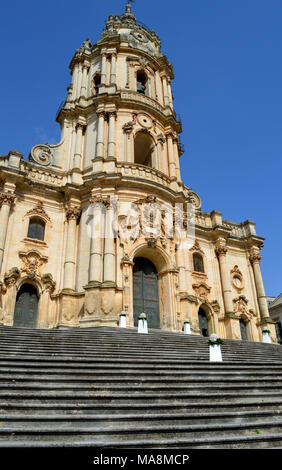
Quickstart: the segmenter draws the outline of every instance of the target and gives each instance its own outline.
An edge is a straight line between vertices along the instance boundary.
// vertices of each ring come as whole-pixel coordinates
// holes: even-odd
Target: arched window
[[[148,79],[146,74],[143,70],[139,70],[138,72],[137,70],[137,92],[142,94],[147,95],[148,93]]]
[[[193,256],[193,268],[195,272],[198,272],[203,273],[204,271],[204,266],[203,259],[202,255],[198,253],[194,253]]]
[[[136,134],[134,142],[134,162],[138,164],[146,166],[153,167],[153,157],[155,144],[153,139],[149,133],[141,131]]]
[[[94,95],[98,95],[99,91],[99,86],[101,83],[101,75],[100,73],[96,73],[93,79],[93,87]]]
[[[37,217],[32,217],[29,222],[28,233],[28,238],[31,238],[39,240],[44,240],[45,226],[45,222],[41,219]]]

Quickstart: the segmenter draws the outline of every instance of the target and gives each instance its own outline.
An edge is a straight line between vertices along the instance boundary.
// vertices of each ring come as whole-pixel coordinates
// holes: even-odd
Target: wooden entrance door
[[[241,336],[242,340],[248,340],[247,332],[247,328],[245,322],[240,317],[240,324]]]
[[[14,315],[14,326],[20,327],[24,327],[35,328],[37,323],[38,301],[38,297],[37,292],[34,286],[30,284],[24,284],[20,289],[17,295],[15,308]]]
[[[207,317],[204,310],[201,307],[198,312],[199,328],[203,336],[207,337],[209,336],[208,321]]]
[[[138,317],[142,312],[146,313],[148,321],[148,328],[160,328],[159,302],[158,295],[158,286],[157,271],[154,265],[148,260],[144,258],[134,258],[133,279],[133,298],[134,320],[134,326],[138,326]]]

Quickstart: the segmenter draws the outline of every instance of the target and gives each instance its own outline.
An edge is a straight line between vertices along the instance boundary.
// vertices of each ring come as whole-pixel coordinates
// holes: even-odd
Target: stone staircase
[[[148,335],[138,335],[136,329],[122,329],[107,327],[87,329],[53,330],[35,330],[1,326],[0,331],[0,447],[69,447],[162,448],[227,448],[282,448],[282,346],[242,341],[225,340],[222,347],[223,363],[210,363],[207,338],[196,336],[150,330]]]

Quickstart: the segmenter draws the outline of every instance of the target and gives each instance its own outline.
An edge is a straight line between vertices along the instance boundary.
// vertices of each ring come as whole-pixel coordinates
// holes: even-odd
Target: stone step
[[[273,371],[282,372],[282,364],[274,364],[270,367],[260,363],[250,365],[248,364],[235,364],[232,362],[210,363],[206,361],[170,360],[164,364],[160,363],[159,360],[138,358],[134,359],[122,359],[117,362],[115,358],[109,359],[100,357],[98,362],[93,363],[93,360],[90,359],[82,361],[76,358],[71,360],[68,358],[64,359],[60,358],[36,359],[28,359],[24,357],[20,357],[16,359],[10,358],[0,359],[0,368],[5,367],[18,367],[32,369],[40,367],[49,368],[54,368],[59,367],[71,369],[77,367],[80,369],[87,369],[108,368],[116,366],[121,367],[125,367],[130,366],[138,369],[143,368],[145,364],[163,369],[167,369],[167,367],[171,366],[176,370],[180,369],[199,370],[212,370],[251,371],[265,371],[263,372]]]
[[[105,440],[97,439],[93,440],[92,436],[80,436],[82,437],[64,436],[63,439],[56,436],[49,437],[48,440],[40,440],[33,435],[33,439],[13,436],[7,439],[0,440],[0,447],[4,448],[8,447],[13,448],[67,448],[88,447],[100,449],[102,448],[139,449],[171,449],[175,448],[180,449],[210,449],[221,448],[228,449],[273,448],[282,449],[282,434],[266,432],[262,435],[256,433],[252,435],[236,436],[236,439],[232,436],[189,438],[182,437],[177,438],[161,437],[153,438],[120,440],[118,441],[109,439]]]
[[[99,391],[104,390],[121,391],[125,391],[129,393],[140,390],[155,391],[183,391],[183,384],[178,384],[169,385],[166,383],[161,383],[157,382],[153,383],[148,382],[144,383],[132,384],[128,383],[122,384],[119,381],[118,384],[110,382],[105,382],[99,385],[87,382],[60,382],[62,383],[46,381],[48,382],[46,383],[31,382],[24,379],[18,382],[14,379],[12,384],[10,381],[4,382],[0,382],[0,390],[26,390],[61,390],[59,389],[74,390],[78,389],[81,390],[94,390]],[[191,390],[195,391],[206,390],[212,391],[216,390],[221,391],[239,390],[244,392],[250,388],[250,384],[236,384],[208,383],[198,383],[192,384],[188,382],[185,385],[185,390]],[[251,385],[252,392],[260,393],[264,393],[264,391],[281,391],[282,380],[280,384],[275,384],[253,383]]]
[[[202,412],[207,413],[219,411],[221,412],[252,411],[257,411],[282,410],[282,400],[263,398],[249,399],[243,402],[231,402],[218,400],[215,402],[197,401],[199,402],[179,402],[171,401],[167,404],[162,401],[144,404],[139,402],[121,404],[120,402],[114,403],[104,403],[94,404],[81,399],[79,402],[69,400],[65,401],[41,400],[24,400],[18,399],[0,400],[0,412],[19,412],[34,414],[40,414],[45,412],[51,415],[64,412],[71,413],[103,414],[112,416],[116,414],[132,414],[133,412],[141,416],[148,415],[152,413],[162,413],[166,416],[177,413],[193,413]]]
[[[22,381],[27,379],[39,382],[40,381],[52,381],[87,382],[91,381],[97,384],[99,383],[101,387],[104,385],[124,382],[136,384],[137,383],[147,383],[152,384],[157,383],[178,384],[182,384],[199,383],[220,383],[224,380],[225,383],[229,383],[240,384],[243,380],[251,386],[258,383],[279,385],[281,381],[281,377],[274,378],[265,376],[259,377],[255,375],[251,376],[245,376],[241,377],[216,375],[209,376],[201,375],[177,375],[173,374],[169,375],[145,374],[140,376],[132,374],[131,375],[123,374],[122,378],[117,374],[107,374],[93,373],[89,374],[77,373],[78,374],[64,373],[62,370],[61,374],[42,373],[41,375],[31,373],[1,374],[1,380]]]
[[[92,377],[108,375],[114,377],[118,374],[122,374],[123,377],[132,376],[139,378],[153,375],[164,379],[172,377],[185,377],[189,376],[189,378],[200,377],[198,378],[221,377],[222,379],[235,378],[237,377],[242,379],[247,378],[278,378],[280,381],[282,377],[282,372],[272,371],[270,368],[267,372],[259,370],[220,370],[212,369],[202,370],[169,367],[165,368],[153,367],[143,367],[137,368],[133,367],[129,368],[123,368],[116,363],[116,365],[108,368],[100,367],[102,368],[84,368],[83,370],[74,367],[67,369],[62,367],[60,368],[24,368],[24,369],[17,367],[0,367],[0,372],[1,376],[7,374],[15,374],[20,373],[31,374],[35,377],[38,375],[61,375],[62,373],[65,375],[82,375]]]
[[[282,419],[282,410],[273,409],[264,411],[260,410],[249,411],[213,412],[175,413],[169,413],[165,415],[161,413],[150,413],[141,415],[136,413],[120,414],[113,415],[111,414],[88,414],[77,411],[71,413],[67,410],[63,410],[58,413],[51,414],[47,411],[44,413],[40,412],[40,414],[32,413],[31,410],[14,413],[8,413],[0,414],[0,422],[11,421],[15,422],[19,421],[28,422],[49,422],[65,421],[69,422],[73,421],[90,421],[94,423],[109,422],[114,422],[126,424],[136,420],[139,422],[154,421],[165,423],[177,422],[194,423],[207,423],[214,420],[227,421],[245,422],[246,419],[252,422],[252,420],[262,419],[278,421]]]

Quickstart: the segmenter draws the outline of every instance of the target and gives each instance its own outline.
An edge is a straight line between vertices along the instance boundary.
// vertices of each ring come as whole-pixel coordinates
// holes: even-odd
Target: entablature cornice
[[[170,128],[170,132],[174,135],[182,132],[181,122],[177,121],[175,114],[165,115],[165,109],[159,103],[154,100],[149,98],[146,102],[136,101],[139,97],[137,93],[125,90],[117,94],[113,95],[103,94],[92,97],[86,100],[87,106],[83,107],[74,102],[72,107],[67,109],[63,108],[60,111],[56,119],[60,123],[67,118],[71,120],[79,119],[79,117],[85,118],[87,120],[94,112],[95,114],[97,108],[104,106],[104,107],[111,106],[116,108],[117,110],[122,109],[127,109],[131,111],[136,111],[136,110],[148,113],[157,120],[165,127]]]

